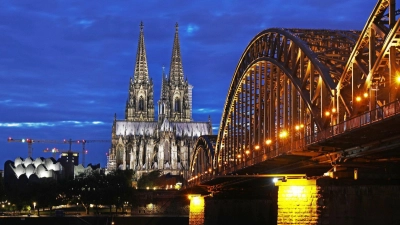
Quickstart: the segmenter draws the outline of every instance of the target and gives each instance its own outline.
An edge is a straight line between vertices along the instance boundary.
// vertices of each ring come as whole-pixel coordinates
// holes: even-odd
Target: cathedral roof
[[[135,122],[121,121],[116,121],[116,135],[153,135],[154,133],[158,128],[157,129],[158,123],[156,122],[144,122],[140,121]]]
[[[189,136],[189,137],[193,136],[198,137],[202,135],[210,135],[209,130],[209,122],[170,122],[166,118],[160,128],[157,122],[144,122],[124,121],[126,120],[120,121],[116,121],[116,135],[128,136],[129,135],[141,135],[139,136],[148,135],[154,135],[157,131],[161,132],[166,131],[173,131],[177,137]]]

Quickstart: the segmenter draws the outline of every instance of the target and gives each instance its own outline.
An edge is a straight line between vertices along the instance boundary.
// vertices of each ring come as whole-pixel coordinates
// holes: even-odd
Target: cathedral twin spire
[[[169,76],[170,74],[170,80],[173,82],[183,82],[183,69],[181,56],[180,49],[179,37],[178,32],[179,28],[177,23],[176,22],[175,29],[175,35],[174,39],[172,55],[171,60]]]
[[[143,29],[144,27],[143,22],[141,22],[140,27],[140,32],[137,51],[135,68],[134,75],[134,81],[135,83],[142,82],[148,82],[149,78],[148,71],[147,59],[145,46]]]
[[[158,119],[161,124],[164,118],[169,118],[170,121],[176,121],[187,122],[191,121],[191,92],[192,86],[187,83],[184,79],[178,32],[179,28],[176,22],[172,54],[170,67],[170,71],[168,77],[165,74],[164,67],[162,74],[161,97],[158,103]],[[129,94],[128,100],[126,105],[125,116],[128,121],[154,121],[153,83],[151,78],[149,76],[146,53],[144,38],[143,22],[141,22],[135,66],[133,78],[130,79]]]

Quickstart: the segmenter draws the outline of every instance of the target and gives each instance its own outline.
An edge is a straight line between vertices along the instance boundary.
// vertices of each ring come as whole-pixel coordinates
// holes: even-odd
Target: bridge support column
[[[301,224],[316,224],[318,221],[317,203],[318,197],[317,189],[316,180],[299,179],[289,179],[287,180],[279,181],[275,184],[278,186],[278,202],[277,223],[278,225]]]
[[[189,215],[189,225],[203,225],[205,216],[204,215],[205,208],[204,197],[200,195],[198,195],[192,194],[194,195],[189,195],[190,203],[190,205],[189,210],[190,208]]]

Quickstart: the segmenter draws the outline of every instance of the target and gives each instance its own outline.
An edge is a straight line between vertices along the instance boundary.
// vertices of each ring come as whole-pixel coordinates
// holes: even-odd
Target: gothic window
[[[181,154],[181,150],[179,145],[177,145],[177,162],[181,162],[180,156]]]
[[[177,96],[175,99],[174,110],[176,112],[180,112],[180,100]]]
[[[154,155],[153,160],[154,162],[158,162],[158,149],[156,146],[154,149]]]
[[[118,144],[117,150],[116,161],[117,167],[121,164],[123,163],[124,150],[123,146],[119,145]]]
[[[143,147],[142,158],[142,165],[146,165],[146,148],[147,150],[146,142]]]
[[[126,159],[125,157],[126,161],[127,169],[131,169],[130,166],[130,160],[132,156],[131,153],[133,153],[133,146],[131,145],[128,146],[128,151],[126,153]]]
[[[138,144],[136,147],[135,155],[136,153],[135,162],[134,160],[135,166],[139,165],[139,148],[140,148]]]
[[[168,162],[166,161],[170,162],[170,147],[168,142],[165,142],[164,145],[164,162]]]
[[[144,111],[144,101],[143,96],[140,96],[139,101],[139,109],[137,110],[141,111]]]

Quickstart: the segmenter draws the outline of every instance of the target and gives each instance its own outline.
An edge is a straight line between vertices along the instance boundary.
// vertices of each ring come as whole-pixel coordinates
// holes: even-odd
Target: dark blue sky
[[[143,20],[146,49],[150,76],[154,80],[155,102],[159,100],[162,66],[168,73],[172,51],[175,23],[178,22],[184,73],[193,87],[193,117],[195,121],[207,121],[209,114],[212,120],[215,134],[217,133],[226,96],[233,73],[242,53],[252,38],[264,29],[275,27],[291,28],[342,29],[362,30],[367,19],[376,3],[376,0],[354,0],[350,1],[338,0],[271,0],[265,1],[213,0],[191,1],[179,0],[163,1],[157,0],[135,1],[109,1],[1,0],[0,6],[0,170],[6,160],[14,160],[17,156],[27,157],[27,145],[22,143],[7,143],[7,137],[57,140],[68,139],[110,140],[112,120],[116,112],[118,120],[124,118],[125,102],[128,96],[128,83],[134,69],[139,32],[139,24]],[[89,151],[85,163],[100,163],[103,168],[106,164],[106,153],[110,147],[110,143],[92,143],[85,145]],[[50,153],[43,153],[43,149],[56,147],[62,150],[67,150],[69,145],[33,144],[33,157],[51,157]],[[73,145],[72,150],[81,151],[81,145]]]

